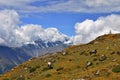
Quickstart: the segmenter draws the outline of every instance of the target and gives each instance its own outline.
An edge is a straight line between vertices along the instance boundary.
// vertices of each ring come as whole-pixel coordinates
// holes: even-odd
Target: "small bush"
[[[93,61],[97,61],[97,58],[93,58]]]
[[[56,71],[60,71],[64,69],[64,67],[60,67],[56,69]]]
[[[16,80],[25,80],[25,78],[24,77],[20,77]]]
[[[109,72],[105,72],[104,75],[106,77],[107,77],[111,74]]]
[[[36,68],[40,68],[39,64],[37,67],[36,65]]]
[[[78,69],[81,68],[79,65],[77,67]]]
[[[46,74],[45,78],[46,76],[47,78],[53,76],[50,74]]]
[[[42,71],[46,71],[50,69],[48,67],[44,67]]]
[[[37,68],[30,68],[29,72],[31,73],[35,71],[36,71]]]
[[[112,70],[113,72],[118,73],[120,72],[120,65],[115,66]]]
[[[10,80],[8,78],[4,78],[3,80]]]

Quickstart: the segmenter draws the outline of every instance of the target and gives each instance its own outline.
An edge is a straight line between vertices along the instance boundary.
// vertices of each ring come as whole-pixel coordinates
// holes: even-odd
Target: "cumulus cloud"
[[[41,25],[30,24],[19,26],[20,21],[19,19],[19,15],[16,11],[12,10],[4,10],[0,11],[0,41],[0,45],[11,46],[11,47],[22,46],[22,45],[27,43],[31,43],[36,40],[40,39],[47,42],[50,41],[54,42],[57,41],[62,41],[66,43],[65,40],[71,38],[71,40],[67,42],[73,42],[73,44],[87,43],[88,42],[96,38],[97,36],[105,34],[108,34],[111,29],[112,33],[119,33],[120,31],[120,15],[112,14],[105,17],[100,17],[95,21],[87,19],[85,21],[78,23],[75,24],[75,29],[76,35],[75,35],[71,37],[66,36],[66,35],[61,33],[58,29],[54,28],[48,28],[44,29]]]
[[[119,12],[120,12],[120,0],[1,0],[0,3],[0,8],[3,9],[14,9],[20,12],[24,13],[43,12],[81,12],[94,13],[92,12],[97,13],[99,12],[104,13]],[[43,5],[40,4],[45,4]]]
[[[64,42],[66,40],[67,36],[61,33],[55,28],[49,28],[45,29],[40,25],[31,24],[20,26],[19,25],[19,15],[16,11],[12,10],[2,10],[4,11],[0,11],[0,16],[1,14],[0,19],[0,44],[3,45],[14,47],[19,46],[23,46],[21,45],[25,44],[29,42],[32,42],[39,39],[46,41],[51,41],[53,42],[58,41],[62,41]]]
[[[111,29],[112,33],[119,33],[120,31],[120,15],[119,15],[112,14],[105,17],[99,17],[96,21],[90,20],[88,19],[80,23],[76,23],[75,27],[76,35],[77,36],[73,36],[72,39],[74,44],[86,43],[94,39],[99,36],[104,34],[108,34]]]

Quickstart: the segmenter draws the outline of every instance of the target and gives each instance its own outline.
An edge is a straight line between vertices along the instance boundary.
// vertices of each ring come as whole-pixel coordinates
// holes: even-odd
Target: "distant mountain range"
[[[47,42],[43,41],[40,39],[38,40],[37,40],[32,43],[28,43],[20,47],[14,47],[0,46],[0,73],[3,73],[20,64],[26,61],[31,58],[36,57],[43,55],[47,53],[51,53],[60,51],[67,47],[67,46],[71,44],[65,44],[65,43],[60,41],[52,42]]]

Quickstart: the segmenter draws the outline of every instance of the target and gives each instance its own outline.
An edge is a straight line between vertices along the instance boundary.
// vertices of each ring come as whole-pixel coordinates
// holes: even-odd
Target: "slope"
[[[26,62],[18,66],[6,73],[2,75],[1,74],[0,80],[120,80],[120,40],[120,34],[110,34],[108,35],[104,35],[99,37],[87,44],[72,46],[71,46],[60,52],[49,54],[35,58],[33,58]],[[49,69],[47,64],[50,60],[52,63],[52,67],[54,68]]]
[[[24,62],[33,57],[39,56],[41,55],[45,55],[43,54],[50,52],[48,53],[56,52],[62,50],[68,46],[67,44],[64,44],[64,42],[57,41],[55,42],[47,42],[47,43],[44,41],[40,40],[36,40],[34,44],[26,44],[20,47],[14,47],[0,46],[0,74],[1,74],[7,71],[20,64]]]
[[[0,74],[7,71],[16,66],[29,59],[31,57],[23,53],[21,53],[17,51],[16,51],[12,48],[4,46],[0,46]]]

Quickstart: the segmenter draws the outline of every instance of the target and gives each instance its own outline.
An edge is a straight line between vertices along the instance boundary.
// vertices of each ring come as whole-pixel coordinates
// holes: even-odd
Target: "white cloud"
[[[96,21],[90,20],[88,20],[88,19],[80,23],[76,23],[75,28],[76,32],[76,36],[72,37],[73,43],[75,44],[82,43],[86,43],[94,39],[99,36],[104,34],[108,34],[111,29],[112,33],[119,33],[120,31],[120,15],[117,15],[113,14],[105,17],[99,17]]]
[[[0,44],[3,45],[15,47],[16,46],[20,46],[28,42],[32,42],[36,40],[41,39],[45,41],[62,41],[64,42],[67,37],[67,36],[61,33],[55,28],[49,28],[45,29],[40,25],[31,24],[20,26],[18,26],[19,22],[20,22],[19,19],[19,15],[16,11],[12,10],[2,10],[4,11],[0,11],[0,16],[1,14],[0,19]]]
[[[62,34],[55,28],[49,28],[45,30],[45,32],[46,36],[44,37],[46,37],[48,41],[53,41],[53,42],[56,41],[60,41],[58,40],[65,41],[65,36],[67,39],[67,36],[63,34]],[[52,40],[50,40],[50,39],[51,39]]]
[[[33,42],[34,40],[41,39],[45,41],[62,41],[64,42],[68,37],[64,34],[60,33],[56,28],[49,28],[45,29],[40,25],[31,24],[20,26],[19,25],[20,21],[19,20],[19,15],[16,11],[12,10],[4,10],[0,11],[0,43],[2,45],[3,45],[15,47],[16,46],[20,46],[24,44],[29,42]],[[117,15],[113,14],[105,17],[100,17],[95,21],[87,19],[85,21],[78,23],[76,23],[75,28],[76,35],[71,37],[71,41],[68,42],[73,42],[74,44],[85,43],[90,41],[94,39],[98,36],[104,34],[108,34],[111,29],[112,33],[116,33],[120,32],[120,15]]]
[[[3,9],[14,9],[20,12],[25,13],[44,12],[81,12],[94,13],[92,12],[97,13],[107,13],[116,12],[120,12],[120,0],[1,0],[0,3],[0,8]],[[40,3],[39,5],[37,4],[37,7],[36,4],[37,3]],[[40,5],[42,4],[47,4],[45,5]],[[34,3],[34,5],[30,5],[32,4]]]

